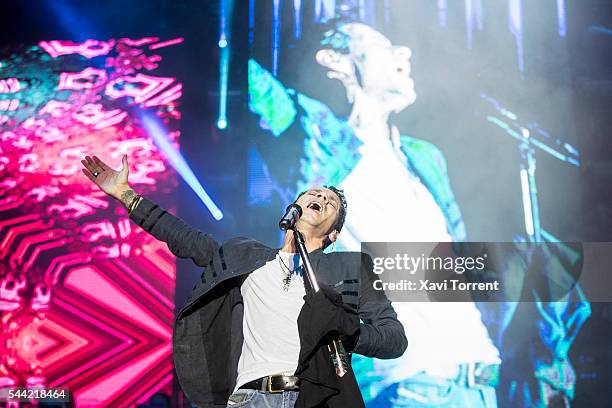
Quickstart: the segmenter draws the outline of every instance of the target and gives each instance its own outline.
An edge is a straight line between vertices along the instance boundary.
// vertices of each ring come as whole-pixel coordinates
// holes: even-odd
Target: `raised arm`
[[[129,216],[134,222],[156,238],[166,243],[173,254],[180,258],[191,258],[196,265],[204,267],[212,261],[213,254],[219,249],[219,244],[211,236],[191,227],[179,218],[169,213],[150,200],[137,194],[128,184],[128,167],[127,154],[122,157],[122,169],[118,171],[113,169],[96,156],[87,156],[81,161],[84,167],[83,172],[87,177],[103,191],[112,197],[120,201],[128,210]]]
[[[374,357],[382,359],[390,359],[400,357],[404,352],[408,345],[403,326],[399,320],[390,302],[383,291],[373,289],[373,283],[376,278],[373,272],[373,263],[370,256],[362,253],[361,272],[361,294],[359,304],[359,316],[363,323],[360,325],[359,338],[353,352],[369,357]]]

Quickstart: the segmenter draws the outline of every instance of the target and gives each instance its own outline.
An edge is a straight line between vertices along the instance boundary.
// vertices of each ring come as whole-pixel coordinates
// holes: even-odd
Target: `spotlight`
[[[224,48],[227,47],[228,43],[226,39],[224,38],[223,38],[218,41],[218,45],[220,48]]]
[[[219,119],[217,122],[217,127],[222,130],[226,128],[227,126],[227,121],[224,119]]]
[[[161,121],[154,115],[144,112],[141,117],[144,128],[160,150],[164,152],[169,162],[203,202],[215,220],[221,220],[223,217],[223,213],[214,202],[205,190],[182,155],[170,142],[167,136],[168,132],[164,127]]]

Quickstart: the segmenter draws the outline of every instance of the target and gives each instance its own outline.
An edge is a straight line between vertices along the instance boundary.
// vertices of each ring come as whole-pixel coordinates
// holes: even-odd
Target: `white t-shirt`
[[[280,251],[275,258],[250,274],[241,286],[244,306],[243,328],[244,340],[238,366],[237,384],[234,392],[244,384],[265,376],[282,373],[292,375],[297,367],[300,347],[297,319],[304,302],[305,290],[299,254],[288,253]],[[291,270],[298,269],[292,273],[288,291],[283,289],[286,269],[285,265]]]
[[[348,211],[342,231],[338,236],[337,245],[352,250],[359,250],[362,242],[444,242],[452,240],[446,229],[446,219],[429,191],[418,178],[409,172],[389,141],[375,143],[371,142],[360,146],[361,157],[353,170],[342,182],[339,187],[344,190],[348,205]]]
[[[338,237],[337,246],[343,250],[361,250],[361,242],[449,242],[451,238],[447,231],[445,217],[432,195],[419,179],[408,171],[405,164],[390,142],[379,138],[367,138],[368,142],[360,147],[361,158],[354,169],[338,187],[343,188],[348,204],[348,210],[344,228]],[[402,357],[392,360],[376,360],[376,365],[390,382],[398,381],[419,372],[423,372],[440,377],[450,378],[457,375],[458,364],[470,362],[496,363],[500,361],[498,351],[491,341],[480,314],[474,303],[468,302],[437,303],[393,302],[393,306],[404,326],[409,348]]]

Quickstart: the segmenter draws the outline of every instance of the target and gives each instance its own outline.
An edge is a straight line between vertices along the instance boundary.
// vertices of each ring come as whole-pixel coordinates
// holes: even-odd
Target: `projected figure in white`
[[[431,193],[414,172],[410,171],[409,156],[403,152],[400,131],[388,122],[390,113],[402,111],[416,100],[413,80],[410,76],[410,49],[402,46],[393,46],[385,36],[363,24],[344,24],[327,42],[346,52],[329,49],[320,50],[316,56],[318,63],[330,69],[327,77],[340,80],[346,88],[348,100],[353,104],[348,123],[361,145],[357,148],[361,158],[339,185],[352,197],[351,215],[347,222],[344,236],[340,238],[339,246],[349,249],[358,249],[362,241],[447,241],[451,239],[446,226],[445,216]],[[448,182],[442,155],[436,148],[419,141],[424,149],[431,151],[439,162],[438,173]],[[356,69],[360,73],[361,82],[357,78]],[[406,142],[404,148],[412,149]],[[400,209],[401,217],[397,217]]]
[[[340,184],[352,204],[340,244],[346,249],[359,250],[361,241],[448,241],[454,239],[448,231],[455,233],[455,239],[462,239],[464,234],[447,225],[447,218],[432,193],[421,180],[418,173],[410,170],[412,166],[420,166],[411,159],[422,150],[435,151],[436,169],[425,177],[432,185],[434,177],[444,178],[437,183],[448,183],[443,156],[436,148],[421,141],[405,140],[396,126],[390,126],[388,121],[390,113],[402,111],[417,99],[411,76],[410,48],[394,46],[384,35],[365,25],[353,23],[344,25],[328,42],[336,49],[319,50],[316,61],[330,69],[328,77],[340,80],[345,86],[349,101],[353,104],[349,122],[361,144],[358,149],[361,157],[354,168]],[[489,337],[478,310],[473,303],[419,303],[395,302],[394,307],[405,328],[410,346],[402,358],[391,361],[377,360],[374,365],[385,381],[393,390],[380,394],[378,401],[382,407],[400,398],[437,404],[448,398],[444,390],[446,382],[456,378],[464,367],[494,365],[499,364],[499,354]],[[463,404],[476,407],[475,401],[481,401],[480,392],[467,389],[454,393]],[[424,381],[439,382],[438,397],[414,384]],[[483,393],[488,406],[496,405],[493,387],[485,387]],[[450,337],[454,338],[452,346],[447,343]]]
[[[254,61],[249,62],[249,108],[260,116],[260,125],[279,137],[299,118],[300,127],[307,133],[297,190],[324,183],[336,184],[343,188],[351,206],[343,232],[338,240],[338,249],[359,250],[361,242],[387,241],[414,242],[465,240],[465,228],[451,188],[443,154],[430,143],[400,133],[399,129],[389,124],[389,114],[403,110],[416,100],[414,84],[410,76],[410,48],[394,46],[385,36],[365,24],[349,23],[340,26],[323,41],[326,46],[316,54],[317,62],[329,69],[328,77],[342,82],[353,109],[348,120],[339,119],[322,103],[293,90],[289,90]],[[474,407],[496,405],[494,387],[486,385],[476,388],[463,387],[453,381],[469,369],[495,367],[500,363],[498,351],[491,340],[474,303],[417,303],[395,302],[394,307],[405,328],[409,343],[408,351],[400,358],[393,360],[376,360],[373,367],[367,367],[368,375],[375,383],[371,393],[364,389],[365,399],[376,397],[368,406],[431,404],[437,406],[444,402]],[[449,382],[458,390],[448,396]]]

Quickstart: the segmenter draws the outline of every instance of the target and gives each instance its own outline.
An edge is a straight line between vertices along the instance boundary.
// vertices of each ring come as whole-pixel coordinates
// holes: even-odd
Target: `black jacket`
[[[144,198],[129,216],[132,220],[156,238],[167,243],[171,252],[179,258],[191,258],[195,264],[204,268],[201,278],[194,287],[190,297],[176,315],[173,337],[173,357],[179,381],[187,397],[199,407],[225,407],[236,384],[238,360],[241,354],[243,341],[243,303],[240,287],[248,275],[275,258],[278,249],[271,248],[251,238],[234,238],[221,245],[210,236],[191,227],[150,200]],[[384,358],[400,357],[408,346],[402,325],[398,320],[395,312],[383,292],[374,290],[371,283],[374,278],[371,259],[362,253],[338,252],[326,254],[320,249],[309,254],[320,285],[327,284],[340,293],[343,301],[361,320],[358,340],[352,352],[371,357]]]
[[[300,392],[294,408],[366,408],[351,366],[347,366],[347,372],[341,377],[337,375],[332,359],[330,349],[330,338],[335,338],[339,336],[347,336],[341,344],[347,349],[351,349],[351,339],[356,338],[360,327],[359,317],[349,311],[342,301],[342,295],[325,285],[320,286],[320,290],[316,294],[309,290],[309,286],[306,280],[307,294],[304,298],[305,303],[301,309],[297,320],[300,343],[300,351],[295,375],[300,378]]]

